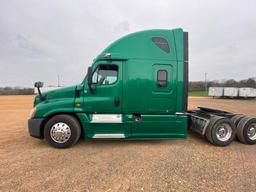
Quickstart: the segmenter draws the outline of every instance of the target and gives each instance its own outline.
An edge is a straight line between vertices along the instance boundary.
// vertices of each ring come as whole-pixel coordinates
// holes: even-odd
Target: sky
[[[86,74],[87,67],[91,65],[94,58],[107,46],[113,41],[127,34],[141,30],[154,29],[165,29],[182,28],[189,33],[189,77],[190,81],[203,80],[207,71],[207,80],[213,80],[234,79],[239,80],[251,77],[256,77],[256,1],[252,0],[162,0],[153,1],[147,0],[131,0],[127,1],[113,0],[104,1],[96,0],[10,0],[0,0],[0,86],[11,86],[32,87],[35,81],[44,81],[46,85],[57,85],[59,75],[61,85],[66,86],[80,83]]]

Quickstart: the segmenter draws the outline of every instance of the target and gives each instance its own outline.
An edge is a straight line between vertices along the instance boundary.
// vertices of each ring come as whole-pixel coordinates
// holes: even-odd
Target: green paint
[[[56,114],[65,113],[73,114],[78,118],[82,125],[84,138],[91,138],[96,134],[124,134],[126,139],[175,139],[186,138],[187,134],[187,116],[183,115],[176,115],[176,113],[183,112],[184,60],[184,54],[183,29],[176,29],[174,30],[151,30],[134,33],[126,36],[116,41],[106,48],[95,60],[92,64],[93,71],[97,71],[98,75],[94,77],[94,81],[101,79],[105,75],[99,70],[110,65],[115,65],[118,69],[116,82],[113,75],[104,80],[102,85],[93,84],[95,93],[91,92],[88,85],[87,78],[79,85],[56,90],[44,93],[45,100],[41,101],[37,96],[33,105],[38,109],[34,118],[48,118]],[[122,118],[122,123],[90,123],[94,114],[121,114]],[[165,39],[168,43],[170,51],[166,52],[152,42],[153,37],[160,37]],[[159,70],[167,71],[167,82],[166,86],[160,87],[157,82],[157,75]],[[136,116],[133,114],[140,115],[141,118],[139,122],[135,122]],[[105,58],[106,53],[112,54],[109,58]],[[114,68],[111,73],[115,72]]]

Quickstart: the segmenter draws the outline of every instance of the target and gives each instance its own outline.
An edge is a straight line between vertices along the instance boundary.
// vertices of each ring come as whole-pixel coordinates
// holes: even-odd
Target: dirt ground
[[[191,132],[187,140],[153,141],[89,141],[81,140],[72,148],[61,150],[52,148],[44,141],[30,137],[27,130],[27,118],[32,105],[33,96],[0,96],[0,191],[115,191],[235,191],[256,191],[256,146],[248,146],[235,141],[230,146],[222,148],[210,145],[203,138]],[[198,106],[213,107],[247,115],[256,115],[256,100],[226,100],[194,97],[189,99],[190,109]]]

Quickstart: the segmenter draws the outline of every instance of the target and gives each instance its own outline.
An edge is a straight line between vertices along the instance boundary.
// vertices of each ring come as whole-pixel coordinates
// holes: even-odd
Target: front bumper
[[[29,119],[28,122],[28,128],[30,136],[38,138],[42,138],[41,139],[43,138],[42,126],[42,122],[43,124],[44,119]]]

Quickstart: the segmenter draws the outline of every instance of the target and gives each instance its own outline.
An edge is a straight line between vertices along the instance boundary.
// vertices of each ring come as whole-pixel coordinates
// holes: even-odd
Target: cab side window
[[[109,64],[100,64],[96,69],[93,74],[92,80],[93,84],[100,85],[109,85],[113,84],[117,81],[118,77],[118,67],[117,65]]]

